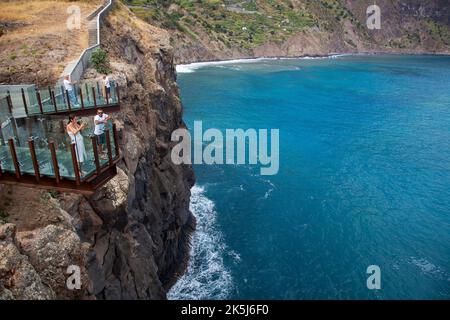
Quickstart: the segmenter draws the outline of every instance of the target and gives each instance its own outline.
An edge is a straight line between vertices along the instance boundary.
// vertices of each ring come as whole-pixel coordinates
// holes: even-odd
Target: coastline
[[[435,53],[433,52],[411,52],[405,53],[385,51],[379,51],[375,52],[360,52],[338,53],[332,53],[324,55],[311,55],[289,56],[277,56],[273,57],[269,56],[255,57],[245,57],[236,59],[214,60],[207,60],[175,65],[176,71],[178,73],[189,73],[193,72],[197,69],[209,66],[222,65],[241,63],[254,63],[264,61],[289,60],[303,59],[305,60],[312,59],[331,59],[348,56],[370,56],[381,55],[404,56],[450,56],[450,52]]]

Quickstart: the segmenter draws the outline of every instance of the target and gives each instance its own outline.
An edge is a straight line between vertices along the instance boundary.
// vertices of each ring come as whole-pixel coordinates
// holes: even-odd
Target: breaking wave
[[[230,272],[226,268],[223,259],[224,254],[226,254],[227,247],[224,243],[222,233],[217,230],[216,224],[217,212],[216,213],[214,202],[206,197],[204,187],[195,185],[191,190],[191,196],[190,209],[197,219],[197,228],[193,235],[189,264],[186,272],[176,283],[171,289],[168,294],[168,299],[175,300],[193,300],[216,299],[226,299],[230,294],[233,287],[233,281]]]
[[[333,54],[335,55],[321,56],[316,56],[294,57],[284,57],[264,58],[266,57],[256,58],[239,59],[229,60],[212,61],[204,62],[199,62],[187,64],[181,64],[176,66],[177,73],[192,73],[196,70],[203,67],[214,66],[222,66],[231,64],[254,63],[263,61],[284,60],[294,60],[303,59],[307,60],[312,59],[332,59],[349,55],[351,54]]]

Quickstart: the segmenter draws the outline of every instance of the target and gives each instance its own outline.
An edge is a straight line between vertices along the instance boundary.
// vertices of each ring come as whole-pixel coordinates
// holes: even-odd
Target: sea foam
[[[181,64],[176,66],[177,73],[191,73],[195,72],[199,68],[215,66],[220,66],[233,64],[254,63],[263,61],[286,60],[297,60],[302,59],[306,60],[321,59],[332,59],[350,55],[351,54],[335,54],[327,56],[316,56],[294,57],[275,57],[271,58],[267,57],[242,59],[226,60],[215,61],[199,62],[187,64]]]
[[[191,196],[190,209],[197,219],[197,228],[193,235],[189,264],[186,272],[176,283],[171,289],[168,294],[168,299],[177,300],[227,299],[233,287],[233,283],[231,275],[224,265],[223,257],[227,252],[227,248],[224,242],[222,233],[217,230],[216,224],[217,212],[216,213],[214,202],[206,197],[204,187],[195,185],[191,190]]]

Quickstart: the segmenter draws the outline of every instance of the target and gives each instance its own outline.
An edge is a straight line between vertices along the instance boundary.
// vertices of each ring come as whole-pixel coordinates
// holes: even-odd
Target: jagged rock
[[[0,241],[8,241],[12,242],[14,241],[17,229],[15,225],[10,223],[6,223],[8,224],[0,225]]]
[[[75,232],[56,225],[48,225],[47,227],[31,231],[21,232],[17,233],[16,237],[22,252],[28,256],[30,262],[39,275],[43,282],[53,290],[59,299],[69,299],[80,298],[89,296],[88,291],[90,285],[89,280],[85,271],[85,252],[79,237]],[[69,290],[66,286],[67,274],[66,274],[69,265],[75,265],[80,267],[81,271],[81,290]]]
[[[7,299],[54,299],[55,295],[51,288],[45,285],[31,263],[26,255],[22,254],[16,244],[15,233],[16,229],[13,224],[7,224],[0,227],[0,300]]]
[[[119,213],[125,209],[127,202],[129,187],[129,182],[128,177],[122,169],[118,168],[117,171],[117,175],[112,179],[103,187],[94,194],[89,200],[92,206],[100,215],[103,221],[115,221]]]
[[[99,232],[103,224],[102,220],[96,213],[86,198],[81,195],[77,194],[72,194],[66,193],[61,196],[59,200],[61,206],[67,214],[71,216],[72,220],[72,224],[75,229],[82,239],[88,241],[94,241],[95,234]]]

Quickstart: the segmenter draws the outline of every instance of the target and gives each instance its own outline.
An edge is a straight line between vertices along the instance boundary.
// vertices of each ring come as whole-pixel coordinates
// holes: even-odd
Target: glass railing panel
[[[31,86],[24,87],[24,90],[25,98],[27,102],[27,106],[32,107],[37,106],[38,104],[38,102],[36,92],[37,87],[33,85]]]
[[[67,179],[74,180],[75,178],[75,173],[72,160],[71,154],[70,143],[68,143],[63,145],[59,145],[56,149],[56,153],[59,170],[60,176]]]
[[[4,144],[6,144],[8,143],[8,139],[12,138],[15,139],[13,130],[12,121],[13,118],[8,118],[10,119],[7,119],[2,123],[1,130],[2,135],[4,140]]]
[[[85,163],[83,163],[83,178],[89,177],[91,175],[95,173],[96,173],[96,167],[94,153],[93,143],[91,137],[91,135],[87,135],[83,134],[84,143],[86,150],[86,156]]]
[[[118,99],[117,98],[116,85],[115,81],[110,81],[110,95],[109,102],[110,104],[114,104],[117,103]]]
[[[20,170],[21,174],[27,174],[34,175],[35,173],[33,164],[29,147],[26,145],[19,147],[17,146],[15,147],[18,163]]]
[[[53,103],[51,93],[49,89],[47,88],[48,89],[43,89],[39,91],[40,93],[42,104],[42,108],[44,113],[46,113],[55,112],[55,108]]]
[[[70,105],[72,110],[76,110],[81,109],[81,103],[79,93],[79,85],[74,83],[73,90],[68,92],[70,101]]]
[[[58,112],[59,111],[64,111],[68,110],[68,106],[66,102],[66,96],[62,86],[55,86],[53,92],[54,92],[55,100]]]
[[[0,98],[0,121],[1,123],[5,121],[10,117],[11,117],[11,112],[10,114],[8,103],[7,96],[2,94]]]
[[[4,145],[0,145],[0,161],[1,167],[4,172],[15,173],[15,168],[13,163],[12,158],[8,144]]]
[[[31,119],[26,118],[23,118],[19,119],[11,119],[12,123],[11,123],[15,140],[15,143],[17,147],[21,147],[28,146],[28,142],[29,138],[32,134],[31,133],[33,129],[33,124],[29,120]],[[16,128],[14,131],[14,124]]]
[[[55,175],[54,169],[53,167],[51,153],[49,148],[49,144],[47,139],[43,137],[34,137],[34,142],[35,148],[36,158],[38,162],[39,169],[41,176],[54,177]]]
[[[116,157],[115,139],[113,130],[111,125],[109,128],[109,137],[111,148],[111,155],[114,160]]]
[[[90,108],[94,106],[94,100],[91,87],[90,86],[87,82],[83,82],[85,83],[80,84],[79,88],[80,88],[82,93],[84,106],[86,108]]]

